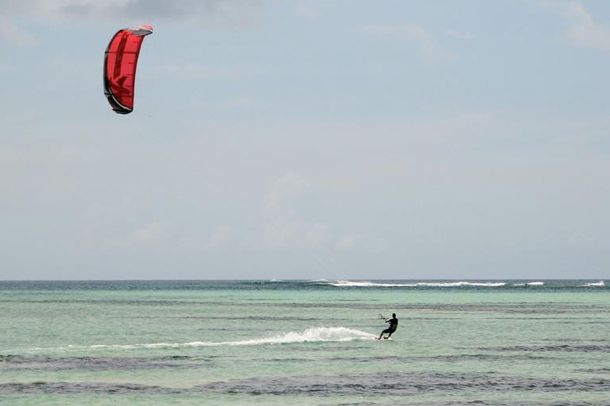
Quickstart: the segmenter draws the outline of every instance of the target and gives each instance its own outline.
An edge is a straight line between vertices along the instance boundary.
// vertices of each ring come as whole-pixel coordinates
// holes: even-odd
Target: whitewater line
[[[431,282],[403,283],[384,283],[365,281],[338,280],[335,282],[329,282],[323,283],[337,287],[502,287],[506,285],[506,282],[469,282],[465,281],[453,282]],[[533,283],[537,284],[540,282],[535,282]]]

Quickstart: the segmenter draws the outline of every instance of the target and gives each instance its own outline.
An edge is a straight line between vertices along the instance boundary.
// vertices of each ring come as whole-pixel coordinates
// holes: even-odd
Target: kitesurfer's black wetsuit
[[[392,318],[385,321],[385,322],[390,324],[388,328],[382,331],[379,340],[382,336],[387,333],[389,335],[385,338],[388,338],[396,331],[398,323],[398,319],[395,317]]]

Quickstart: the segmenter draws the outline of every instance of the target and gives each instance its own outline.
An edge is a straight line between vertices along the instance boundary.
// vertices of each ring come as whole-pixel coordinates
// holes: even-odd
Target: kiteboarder
[[[382,336],[387,333],[388,335],[389,336],[383,338],[385,339],[389,339],[394,332],[396,331],[398,323],[398,320],[395,313],[393,313],[391,319],[389,319],[385,320],[386,323],[390,323],[388,328],[383,330],[380,335],[378,339],[379,340],[381,340]]]

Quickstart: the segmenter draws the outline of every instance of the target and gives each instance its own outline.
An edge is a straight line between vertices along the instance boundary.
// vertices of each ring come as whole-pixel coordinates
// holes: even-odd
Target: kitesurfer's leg
[[[381,339],[383,335],[384,334],[389,332],[389,329],[384,329],[381,333],[378,339],[378,340],[382,340]]]

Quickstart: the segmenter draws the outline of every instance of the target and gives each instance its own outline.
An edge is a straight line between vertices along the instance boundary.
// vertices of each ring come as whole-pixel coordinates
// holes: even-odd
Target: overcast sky
[[[0,0],[0,279],[457,278],[610,278],[610,2],[600,1],[447,1],[113,0]],[[144,41],[138,67],[134,113],[124,116],[113,113],[101,90],[103,54],[108,41],[119,28],[149,23],[156,31]]]

